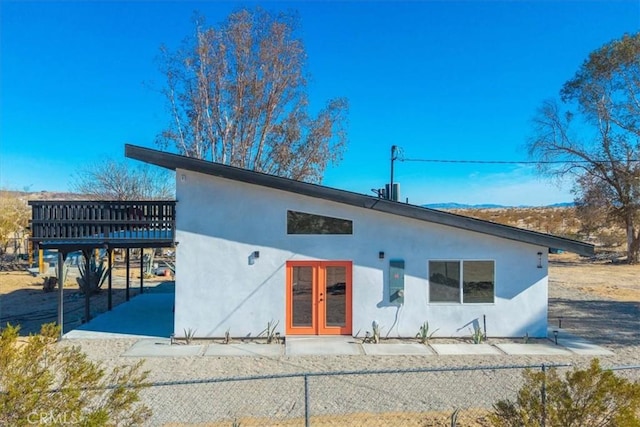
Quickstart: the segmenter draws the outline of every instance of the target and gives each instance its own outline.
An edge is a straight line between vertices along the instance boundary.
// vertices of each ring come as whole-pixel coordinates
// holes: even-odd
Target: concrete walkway
[[[173,317],[174,294],[159,286],[156,291],[139,295],[107,312],[95,318],[90,322],[63,335],[67,339],[92,339],[135,338],[140,339],[122,356],[141,357],[213,356],[242,356],[265,357],[334,355],[360,355],[383,356],[414,355],[434,356],[495,355],[525,355],[570,356],[574,354],[595,356],[614,354],[610,350],[593,344],[557,328],[548,328],[549,341],[541,343],[491,343],[476,344],[464,343],[439,343],[436,338],[428,346],[415,342],[385,342],[378,344],[362,343],[362,339],[346,336],[286,336],[285,345],[272,344],[268,345],[255,342],[233,342],[227,345],[220,343],[171,344],[169,338],[173,331]]]
[[[63,335],[64,338],[75,339],[140,338],[168,338],[173,332],[174,325],[173,318],[174,294],[170,293],[146,293],[133,298],[128,302],[120,304],[109,311],[97,316],[89,322]]]

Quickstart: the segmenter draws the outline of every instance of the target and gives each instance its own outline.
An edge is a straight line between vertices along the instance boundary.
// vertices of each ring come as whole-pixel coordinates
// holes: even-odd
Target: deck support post
[[[108,306],[108,310],[109,312],[112,308],[112,267],[113,269],[112,260],[112,250],[109,246],[109,248],[107,248],[108,266]]]
[[[130,248],[126,248],[126,301],[129,301],[130,297]]]
[[[140,248],[140,294],[144,293],[143,292],[143,288],[144,270],[144,248]]]
[[[91,319],[90,308],[90,293],[87,285],[84,290],[85,307],[84,312],[84,323],[88,323]],[[90,271],[90,261],[91,263],[90,257],[94,255],[92,250],[83,250],[83,261],[85,264],[85,271],[88,272]]]
[[[57,267],[58,285],[58,323],[60,330],[59,340],[62,340],[64,333],[64,306],[63,302],[64,296],[64,285],[65,253],[62,251],[58,251],[58,263]]]

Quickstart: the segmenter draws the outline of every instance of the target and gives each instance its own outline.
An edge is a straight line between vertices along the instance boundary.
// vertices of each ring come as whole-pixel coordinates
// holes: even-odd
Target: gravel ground
[[[458,408],[470,408],[475,425],[484,425],[482,415],[496,400],[513,396],[521,383],[521,369],[490,369],[498,366],[554,364],[569,363],[580,367],[590,363],[590,356],[510,356],[506,355],[474,356],[363,356],[315,356],[270,358],[260,357],[168,357],[147,358],[143,366],[150,371],[150,380],[155,383],[172,382],[173,385],[157,385],[143,391],[143,400],[154,412],[149,425],[184,423],[208,423],[241,419],[243,425],[251,425],[251,420],[260,419],[257,425],[301,418],[304,414],[304,378],[300,376],[257,380],[192,383],[197,380],[255,376],[276,376],[289,374],[384,370],[459,368],[483,368],[477,371],[433,372],[324,376],[308,377],[309,405],[311,416],[333,416],[337,414],[442,411],[449,413]],[[549,323],[556,326],[561,316],[563,329],[612,350],[615,355],[601,357],[601,366],[608,367],[640,365],[640,303],[632,301],[620,302],[566,287],[551,280]],[[72,340],[72,344],[81,346],[91,359],[102,362],[106,368],[137,362],[138,358],[120,357],[136,340]],[[617,371],[629,379],[640,380],[640,369]],[[345,418],[325,425],[347,425]]]

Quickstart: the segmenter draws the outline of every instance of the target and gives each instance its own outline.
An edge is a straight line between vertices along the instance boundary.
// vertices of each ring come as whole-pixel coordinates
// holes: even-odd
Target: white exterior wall
[[[547,248],[328,201],[178,169],[177,174],[177,233],[175,334],[182,337],[184,330],[195,329],[197,337],[222,337],[227,329],[233,337],[257,336],[271,319],[279,321],[279,331],[284,335],[286,318],[285,269],[287,260],[340,260],[353,262],[352,320],[353,334],[364,335],[374,320],[380,324],[383,336],[414,337],[423,321],[429,321],[430,329],[439,329],[436,336],[469,336],[474,324],[482,327],[486,315],[487,335],[497,337],[546,336],[547,318]],[[495,299],[493,304],[428,304],[428,260],[495,260]],[[287,209],[353,220],[353,235],[287,235]],[[405,281],[404,306],[390,305],[385,294],[390,259],[405,260]],[[254,251],[260,251],[260,257],[251,264],[250,257]],[[543,253],[543,268],[538,268],[538,251]],[[380,250],[386,254],[384,260],[377,257]]]

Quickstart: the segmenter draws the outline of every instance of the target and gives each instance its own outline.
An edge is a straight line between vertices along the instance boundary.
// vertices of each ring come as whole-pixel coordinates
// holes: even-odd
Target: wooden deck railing
[[[32,209],[31,232],[33,242],[50,242],[70,240],[78,241],[87,240],[95,241],[158,240],[173,240],[175,229],[175,201],[28,201]]]

